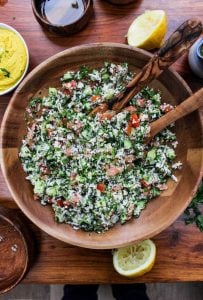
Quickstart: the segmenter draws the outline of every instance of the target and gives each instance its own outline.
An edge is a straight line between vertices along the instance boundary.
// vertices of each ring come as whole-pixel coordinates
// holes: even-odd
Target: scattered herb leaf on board
[[[186,225],[195,223],[196,225],[200,230],[201,231],[203,231],[203,214],[201,210],[201,206],[203,206],[203,183],[201,183],[196,195],[188,207],[185,211],[185,215],[186,215],[185,219],[185,223]]]

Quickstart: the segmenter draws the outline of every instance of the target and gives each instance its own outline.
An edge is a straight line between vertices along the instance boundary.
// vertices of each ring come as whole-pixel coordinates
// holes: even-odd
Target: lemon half
[[[163,40],[167,30],[167,19],[165,11],[161,10],[150,10],[152,11],[147,11],[143,14],[137,17],[130,26],[127,35],[128,44],[132,46],[142,48],[148,50],[150,50],[156,48],[160,48],[163,42]]]
[[[127,277],[137,277],[142,275],[150,271],[152,268],[154,264],[156,256],[156,247],[154,243],[150,240],[148,239],[134,245],[118,249],[114,251],[113,256],[113,264],[116,271],[120,274]]]

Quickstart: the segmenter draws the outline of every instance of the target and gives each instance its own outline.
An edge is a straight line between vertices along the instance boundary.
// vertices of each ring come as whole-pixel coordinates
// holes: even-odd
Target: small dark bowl
[[[31,263],[31,259],[33,255],[33,239],[32,232],[30,232],[24,219],[16,210],[0,207],[0,255],[1,259],[0,268],[0,294],[7,292],[16,286],[23,278],[27,272],[29,268]]]
[[[43,0],[31,0],[31,1],[33,12],[37,20],[40,24],[41,25],[49,31],[60,35],[65,35],[65,36],[73,34],[81,30],[88,22],[93,12],[93,0],[83,0],[85,4],[85,10],[82,16],[74,22],[63,26],[58,25],[51,23],[46,19],[44,17],[41,12],[41,7],[40,9],[41,3],[45,1]]]

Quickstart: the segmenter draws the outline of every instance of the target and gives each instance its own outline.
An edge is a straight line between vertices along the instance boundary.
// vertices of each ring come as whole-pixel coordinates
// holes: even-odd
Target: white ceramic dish
[[[26,50],[27,61],[25,69],[22,75],[18,81],[12,86],[6,90],[5,90],[1,92],[0,91],[0,96],[4,95],[14,90],[19,84],[25,76],[27,72],[29,64],[29,53],[27,45],[24,39],[18,31],[12,27],[4,23],[0,23],[0,28],[5,28],[12,31],[20,38],[24,45]]]

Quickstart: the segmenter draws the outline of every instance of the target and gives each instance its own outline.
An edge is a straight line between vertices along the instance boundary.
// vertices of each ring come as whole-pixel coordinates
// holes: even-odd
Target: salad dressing
[[[43,17],[50,23],[60,26],[64,26],[73,23],[79,19],[83,14],[85,10],[85,4],[83,0],[68,0],[70,1],[64,0],[44,0],[46,1],[41,1],[41,12]]]

